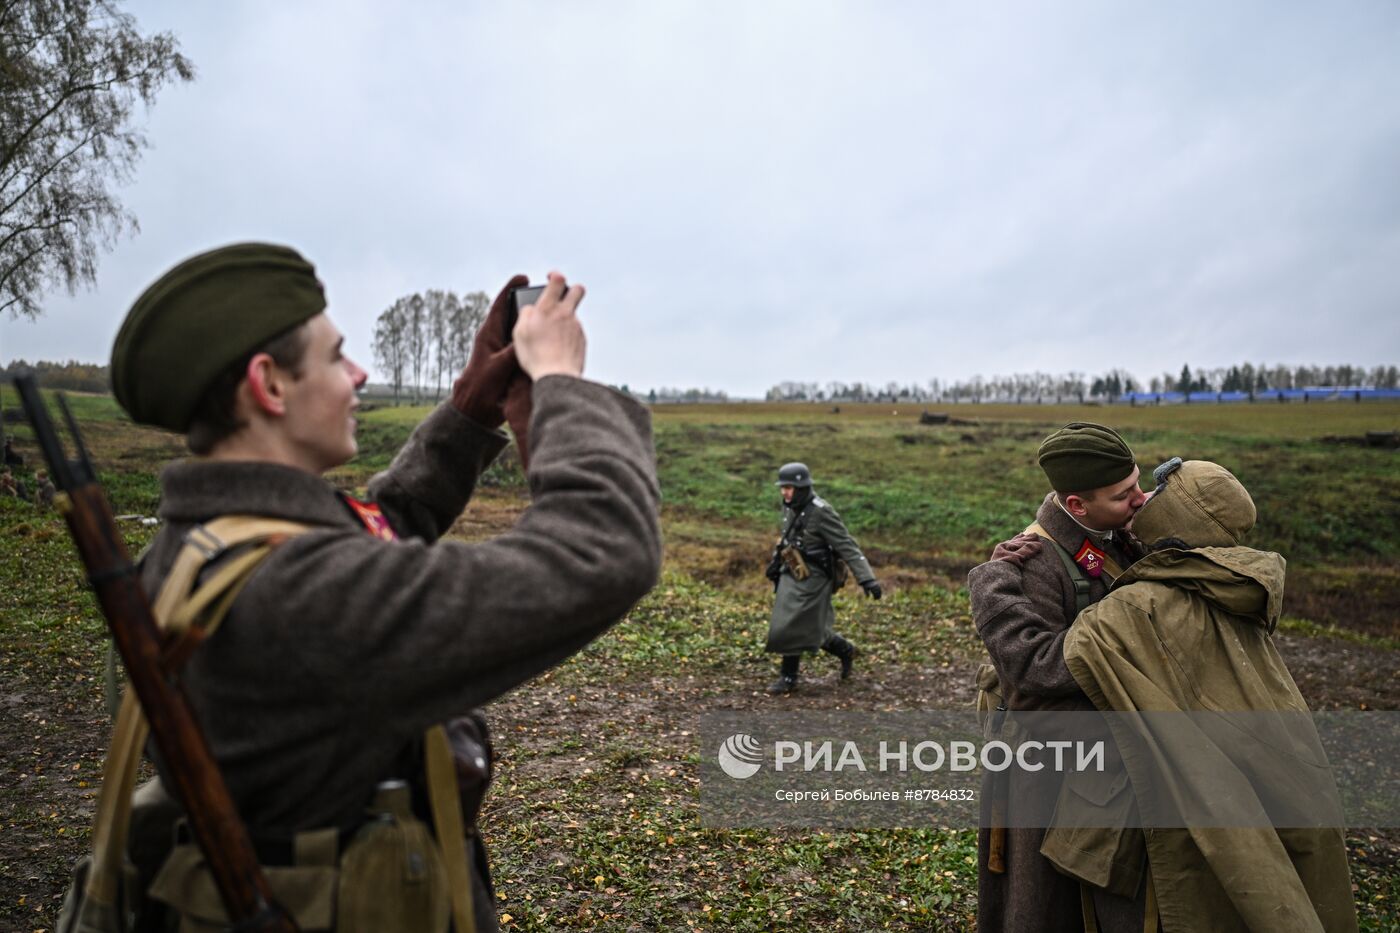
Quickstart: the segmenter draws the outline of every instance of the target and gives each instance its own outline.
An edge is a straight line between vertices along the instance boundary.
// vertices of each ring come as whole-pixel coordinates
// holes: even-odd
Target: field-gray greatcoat
[[[833,592],[830,571],[833,553],[846,563],[858,584],[874,581],[875,576],[859,547],[832,506],[814,492],[796,508],[789,504],[783,506],[782,539],[803,552],[810,574],[806,580],[798,581],[784,565],[777,584],[766,649],[770,653],[792,655],[817,651],[830,640],[834,632],[835,617],[831,601]],[[800,519],[802,527],[794,532],[794,526]]]
[[[287,837],[306,828],[357,826],[377,782],[401,775],[403,755],[428,726],[462,715],[562,661],[617,622],[656,581],[660,563],[659,494],[648,414],[638,403],[601,385],[557,374],[534,385],[529,479],[532,502],[512,529],[484,543],[439,540],[463,510],[481,473],[506,444],[506,435],[477,426],[448,404],[439,407],[415,431],[388,469],[371,480],[369,492],[400,536],[396,542],[372,536],[327,482],[308,473],[271,463],[195,460],[174,464],[162,473],[161,529],[144,564],[143,584],[154,594],[191,527],[224,514],[252,514],[310,524],[315,530],[286,541],[258,567],[218,631],[191,656],[182,678],[240,812],[257,836]],[[494,903],[478,866],[474,887],[479,931],[497,929]]]
[[[990,561],[972,569],[967,580],[975,626],[987,648],[1006,707],[1011,710],[1094,710],[1093,704],[1076,683],[1063,657],[1063,642],[1077,611],[1074,583],[1056,550],[1047,543],[1020,567],[1006,561]],[[979,877],[978,930],[982,933],[1075,933],[1083,929],[1079,884],[1058,871],[1039,853],[1046,830],[1039,828],[1006,829],[1004,874],[991,873],[987,867],[989,833],[985,827],[979,832]],[[1072,555],[1078,555],[1086,540],[1124,568],[1136,557],[1136,546],[1122,541],[1123,535],[1091,532],[1070,517],[1050,493],[1037,511],[1036,521]],[[1101,894],[1095,897],[1100,931],[1142,930],[1144,890],[1140,888],[1136,900]],[[1108,591],[1109,575],[1090,579],[1089,600],[1097,603]],[[981,797],[984,827],[994,793],[990,774],[984,779]],[[1014,809],[1018,798],[1014,783],[1004,797]]]

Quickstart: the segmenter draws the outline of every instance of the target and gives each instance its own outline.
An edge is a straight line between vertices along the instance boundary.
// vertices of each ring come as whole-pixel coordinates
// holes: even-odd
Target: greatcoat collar
[[[289,466],[259,461],[219,461],[193,459],[176,462],[166,467],[161,474],[162,500],[157,514],[167,523],[203,523],[223,514],[251,514],[317,525],[358,527],[357,522],[332,486],[320,477]]]

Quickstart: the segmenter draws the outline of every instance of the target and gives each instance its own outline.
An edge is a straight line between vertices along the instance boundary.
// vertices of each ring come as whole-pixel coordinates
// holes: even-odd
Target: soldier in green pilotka
[[[1128,527],[1147,499],[1139,484],[1140,471],[1131,448],[1117,432],[1102,425],[1075,421],[1047,436],[1038,448],[1037,460],[1051,486],[1025,532],[999,544],[988,561],[970,571],[968,584],[973,620],[991,659],[978,673],[979,703],[998,724],[1006,721],[1005,711],[1092,711],[1095,707],[1071,676],[1061,649],[1077,613],[1104,598],[1115,578],[1142,554]],[[1140,886],[1133,897],[1097,890],[1089,902],[1076,881],[1057,871],[1041,851],[1046,829],[1019,825],[1013,816],[1030,796],[1010,771],[983,779],[983,826],[979,835],[978,930],[983,933],[1075,933],[1085,928],[1085,912],[1096,913],[1097,929],[1109,933],[1142,930],[1146,890]]]
[[[517,275],[494,302],[448,399],[427,415],[361,500],[330,484],[324,475],[355,456],[358,392],[368,376],[347,354],[313,265],[290,247],[244,242],[194,256],[165,273],[140,296],[119,330],[110,371],[117,400],[136,422],[183,434],[194,456],[161,473],[160,530],[141,563],[141,579],[163,624],[193,610],[199,595],[256,557],[255,569],[208,609],[222,614],[181,641],[179,676],[277,897],[303,929],[448,930],[464,933],[499,929],[485,849],[473,819],[492,769],[484,720],[472,711],[575,654],[624,616],[655,582],[660,566],[659,492],[648,412],[627,395],[582,378],[586,340],[575,311],[585,291],[551,272],[543,294],[509,325]],[[96,929],[83,919],[126,890],[143,919],[137,929],[216,929],[225,914],[200,851],[172,831],[179,808],[156,779],[129,797],[131,843],[83,863],[59,929]],[[446,537],[482,474],[510,440],[500,427],[509,420],[525,466],[532,501],[513,527],[492,540],[470,543]],[[93,840],[125,839],[125,821],[113,820]],[[393,906],[391,888],[415,913]],[[385,835],[388,824],[398,827],[402,844]]]
[[[766,688],[773,694],[790,694],[797,686],[801,654],[823,650],[841,660],[841,680],[849,678],[858,649],[834,630],[835,618],[831,595],[843,583],[847,567],[870,598],[881,599],[882,589],[861,550],[832,506],[813,491],[810,471],[804,463],[786,463],[779,471],[777,482],[783,501],[782,532],[769,564],[766,576],[774,583],[775,595],[766,650],[783,656],[779,677]]]

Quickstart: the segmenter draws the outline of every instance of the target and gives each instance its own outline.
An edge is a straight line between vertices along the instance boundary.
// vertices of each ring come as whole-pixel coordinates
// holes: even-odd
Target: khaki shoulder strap
[[[179,633],[189,631],[195,620],[203,618],[202,632],[206,636],[215,630],[260,562],[285,538],[311,530],[308,525],[251,516],[225,516],[190,531],[151,609],[162,632]],[[115,905],[129,828],[132,791],[149,728],[134,692],[128,687],[123,696],[106,759],[93,830],[93,854],[86,895],[97,903]],[[238,556],[194,589],[203,566],[232,548],[253,543],[249,551]]]
[[[1039,536],[1051,545],[1064,566],[1074,589],[1075,597],[1075,614],[1081,612],[1091,603],[1089,579],[1084,571],[1075,561],[1072,555],[1053,537],[1043,527],[1039,522],[1033,522],[1026,529],[1025,533]]]
[[[191,529],[164,582],[153,607],[158,624],[165,630],[180,632],[193,620],[193,615],[175,612],[176,605],[187,600],[201,570],[211,561],[233,549],[246,544],[266,543],[269,550],[289,537],[312,530],[310,526],[293,522],[242,515],[223,516]],[[222,589],[248,577],[259,561],[237,563],[242,574],[227,574],[222,571],[200,586],[201,593],[215,590],[215,582],[223,583]],[[201,608],[210,604],[217,594],[211,592],[202,599]]]
[[[445,729],[439,724],[426,730],[424,745],[425,769],[435,834],[442,853],[447,875],[455,933],[475,933],[472,875],[467,858],[465,828],[458,788],[455,764]]]

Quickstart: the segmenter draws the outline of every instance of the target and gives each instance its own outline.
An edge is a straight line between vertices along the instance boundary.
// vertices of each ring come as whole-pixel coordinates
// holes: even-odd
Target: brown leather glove
[[[1039,553],[1042,547],[1040,536],[1029,533],[1022,533],[1007,541],[999,543],[994,550],[990,559],[1004,561],[1021,567],[1027,559]]]
[[[514,288],[529,284],[527,276],[517,275],[510,280],[497,296],[474,340],[470,359],[453,386],[450,402],[464,415],[484,427],[495,429],[508,420],[517,440],[522,466],[527,463],[528,426],[531,410],[531,380],[519,367],[510,333],[506,332],[506,319]]]

